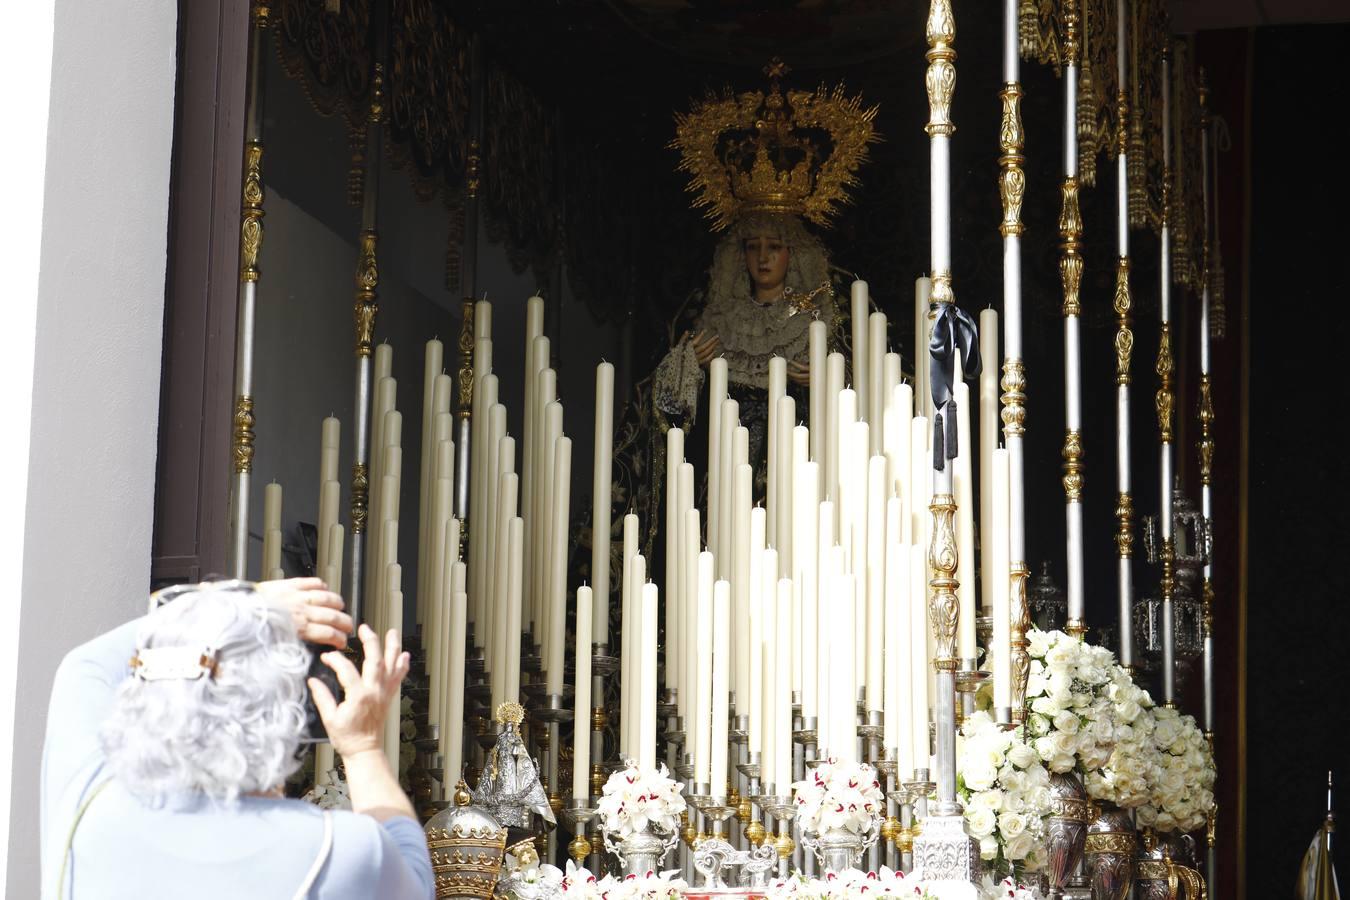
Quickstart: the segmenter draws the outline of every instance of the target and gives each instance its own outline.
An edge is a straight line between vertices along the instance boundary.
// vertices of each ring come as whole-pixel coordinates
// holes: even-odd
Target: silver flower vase
[[[1151,828],[1145,828],[1136,859],[1136,869],[1135,880],[1138,887],[1136,894],[1139,900],[1165,900],[1169,895],[1167,862],[1168,854],[1163,842],[1159,841]]]
[[[1134,860],[1136,849],[1135,831],[1130,813],[1111,804],[1103,804],[1100,812],[1089,825],[1085,846],[1085,860],[1089,873],[1093,900],[1125,900],[1129,897],[1134,881]]]
[[[823,834],[806,838],[802,841],[814,852],[821,864],[825,874],[836,874],[859,865],[864,845],[862,836],[845,829],[831,829]]]
[[[1051,773],[1051,804],[1052,814],[1047,821],[1047,873],[1050,883],[1050,898],[1064,897],[1064,888],[1083,858],[1088,826],[1092,819],[1090,806],[1082,782],[1075,773]]]
[[[605,847],[618,858],[623,867],[625,876],[643,877],[648,873],[660,873],[665,858],[678,842],[678,834],[663,835],[654,832],[649,828],[627,835],[615,842],[608,831],[604,832]]]

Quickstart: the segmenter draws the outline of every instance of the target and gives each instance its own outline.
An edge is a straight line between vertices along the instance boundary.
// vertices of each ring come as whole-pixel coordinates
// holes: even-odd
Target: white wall
[[[42,183],[42,206],[10,211],[29,230],[41,222],[40,257],[10,247],[6,268],[38,265],[35,329],[7,335],[31,347],[31,420],[4,419],[12,433],[30,430],[27,463],[3,468],[12,483],[27,487],[21,567],[0,566],[12,586],[21,586],[17,657],[8,646],[0,656],[18,668],[0,687],[6,705],[13,696],[13,754],[0,779],[10,794],[0,814],[8,826],[6,896],[38,896],[38,771],[51,677],[66,650],[143,610],[149,576],[176,55],[176,6],[170,3],[111,0],[95,4],[61,0],[55,4],[45,166],[6,167],[15,183]],[[41,65],[6,80],[19,93],[41,94],[46,69]],[[10,132],[11,142],[42,146],[41,123],[30,119]],[[46,39],[41,29],[8,21],[6,34],[28,46]],[[21,319],[32,304],[21,280],[14,298]],[[27,18],[52,3],[6,11]]]

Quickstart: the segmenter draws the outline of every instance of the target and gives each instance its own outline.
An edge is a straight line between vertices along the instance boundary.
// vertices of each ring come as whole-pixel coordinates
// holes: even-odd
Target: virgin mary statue
[[[676,314],[672,345],[650,377],[640,383],[616,436],[612,572],[621,567],[623,515],[636,511],[642,528],[639,550],[650,560],[661,553],[654,538],[661,521],[665,479],[665,432],[673,426],[686,429],[685,454],[705,484],[708,363],[719,356],[727,362],[728,396],[738,401],[740,421],[749,431],[749,452],[758,496],[764,484],[769,363],[775,355],[786,359],[789,389],[804,412],[809,381],[808,329],[813,320],[825,321],[831,350],[847,350],[847,321],[835,295],[843,274],[832,269],[823,243],[813,229],[828,228],[873,140],[875,108],[863,109],[859,97],[847,97],[841,88],[784,92],[779,85],[788,68],[775,59],[766,69],[770,89],[710,98],[676,118],[676,137],[671,146],[681,152],[680,170],[689,173],[695,208],[704,209],[714,232],[721,232],[704,291],[696,291]]]

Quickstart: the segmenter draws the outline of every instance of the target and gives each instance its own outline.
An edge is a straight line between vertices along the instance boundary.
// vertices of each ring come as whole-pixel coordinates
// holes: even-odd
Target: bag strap
[[[112,779],[110,778],[101,782],[89,792],[77,810],[65,840],[62,856],[62,861],[57,885],[56,896],[60,897],[65,889],[66,877],[69,861],[72,851],[74,838],[76,830],[87,810],[95,798],[110,784]]]
[[[324,866],[331,852],[333,840],[333,823],[331,810],[324,810],[323,815],[323,835],[319,852],[314,860],[308,873],[294,896],[294,900],[305,900]]]

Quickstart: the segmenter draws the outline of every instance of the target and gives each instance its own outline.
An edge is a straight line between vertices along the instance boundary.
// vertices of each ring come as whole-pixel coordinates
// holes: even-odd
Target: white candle
[[[631,650],[627,654],[630,658],[626,674],[631,683],[621,693],[621,721],[627,719],[626,742],[621,731],[621,746],[623,757],[641,761],[642,693],[642,674],[644,663],[643,624],[643,593],[646,582],[646,559],[639,552],[630,560],[628,577],[631,615],[625,624],[625,645]]]
[[[912,512],[913,474],[911,458],[912,440],[912,410],[913,391],[909,385],[902,384],[895,387],[892,392],[893,434],[893,443],[887,451],[891,482],[902,503],[902,516],[901,525],[903,532],[902,543],[912,542]]]
[[[856,761],[856,692],[853,666],[847,662],[843,665],[831,666],[831,739],[828,749],[829,754],[846,764]],[[855,577],[851,572],[835,575],[830,619],[833,623],[830,651],[832,657],[848,661],[856,650],[854,644],[857,587]]]
[[[707,544],[715,552],[720,549],[719,530],[721,468],[719,461],[722,445],[721,433],[723,423],[722,410],[727,391],[727,362],[723,357],[717,357],[710,361],[708,368],[708,397],[707,412],[709,439],[707,462]]]
[[[263,522],[263,533],[264,537],[261,564],[262,571],[267,578],[272,578],[272,573],[281,566],[282,534],[281,522],[282,510],[282,486],[275,481],[266,485],[264,489]]]
[[[817,716],[817,654],[820,638],[817,622],[817,520],[819,512],[819,465],[813,461],[798,464],[794,474],[793,507],[794,578],[799,590],[799,639],[794,645],[800,658],[802,715],[807,720]]]
[[[485,299],[476,302],[474,310],[474,332],[475,338],[491,338],[492,332],[492,307],[490,302]]]
[[[881,712],[883,708],[885,667],[883,658],[885,630],[886,542],[886,504],[888,497],[886,486],[886,461],[884,456],[877,455],[870,458],[868,467],[866,585],[866,658],[865,709],[869,712]]]
[[[484,461],[483,474],[489,481],[484,493],[485,498],[484,513],[481,525],[487,530],[483,561],[484,568],[482,585],[485,627],[484,646],[489,669],[496,664],[495,654],[498,640],[500,609],[496,601],[499,595],[497,589],[498,559],[504,555],[505,547],[499,547],[498,523],[501,519],[498,492],[500,484],[501,460],[500,449],[502,440],[506,435],[506,410],[504,405],[496,403],[489,408],[486,421],[488,432],[484,447]]]
[[[338,473],[340,442],[340,419],[330,416],[322,420],[321,431],[320,482],[338,480]]]
[[[654,583],[648,582],[641,587],[641,656],[639,701],[638,706],[639,734],[638,757],[643,772],[655,770],[656,750],[656,676],[657,654],[658,588]],[[725,747],[726,734],[725,714],[722,720],[722,744],[714,746]]]
[[[445,539],[450,520],[447,513],[453,500],[453,483],[450,479],[437,477],[433,481],[429,518],[431,523],[433,552],[429,561],[432,571],[428,574],[427,583],[430,594],[426,602],[426,619],[423,630],[426,637],[426,665],[430,691],[428,707],[428,719],[430,724],[439,726],[445,685],[442,673],[445,644],[446,613],[445,609],[444,558]]]
[[[998,323],[998,313],[991,307],[980,312],[979,319],[980,348],[982,365],[979,381],[980,426],[979,431],[979,476],[980,492],[979,515],[979,534],[983,550],[992,533],[992,478],[993,455],[1000,442]],[[981,555],[981,608],[987,614],[991,605],[993,580],[990,553],[986,549]]]
[[[714,561],[711,553],[704,551],[697,556],[697,622],[696,708],[694,720],[690,728],[694,745],[694,784],[707,785],[710,781],[711,729],[711,669],[713,653],[713,620],[712,616],[714,581]]]
[[[544,304],[541,297],[529,297],[526,302],[525,315],[523,393],[522,451],[521,510],[527,522],[534,523],[534,497],[538,478],[537,463],[539,436],[535,431],[540,421],[537,399],[539,372],[549,365],[548,339],[543,337]],[[534,528],[527,528],[525,539],[525,563],[527,572],[533,572],[535,565]],[[545,343],[542,357],[536,353],[535,342],[542,338]],[[532,584],[531,576],[527,576],[525,584]]]
[[[901,355],[896,352],[886,352],[883,357],[883,386],[884,390],[882,400],[883,406],[889,403],[896,386],[903,382],[903,373]]]
[[[613,434],[614,369],[611,363],[602,362],[596,367],[593,470],[591,578],[604,609],[608,607],[610,548]],[[599,616],[594,621],[590,640],[600,644],[608,644],[607,616]],[[672,598],[668,590],[668,602]]]
[[[523,552],[524,520],[518,516],[513,516],[510,520],[507,536],[508,546],[507,552],[508,564],[505,622],[507,639],[505,645],[506,652],[504,661],[505,677],[503,696],[508,701],[519,702],[520,688],[521,623],[523,596]]]
[[[749,557],[748,632],[747,650],[749,677],[749,695],[746,701],[748,719],[748,753],[762,753],[764,684],[763,659],[764,644],[763,623],[763,599],[766,514],[762,507],[756,507],[750,511],[748,549]],[[742,702],[738,696],[738,705]]]
[[[453,587],[455,580],[454,570],[458,570],[459,589],[451,592],[448,643],[448,677],[445,695],[448,706],[443,719],[443,726],[446,732],[445,749],[445,785],[455,784],[462,771],[464,686],[465,675],[466,623],[468,599],[463,587],[466,567],[462,561],[451,564],[452,574],[450,580]],[[450,557],[453,551],[448,545],[445,556]]]
[[[521,489],[522,514],[527,524],[525,536],[524,620],[537,638],[541,635],[534,627],[548,567],[547,548],[542,544],[548,500],[545,490],[551,468],[552,443],[545,446],[546,405],[556,399],[556,373],[549,368],[550,343],[547,337],[541,335],[534,338],[530,345],[527,370],[529,388],[526,392],[523,438],[524,472]]]
[[[911,476],[910,508],[911,518],[910,535],[914,544],[927,548],[926,538],[930,521],[928,505],[929,481],[931,473],[931,456],[928,452],[929,430],[929,420],[921,415],[911,418],[911,450],[910,454]]]
[[[684,595],[682,604],[683,624],[681,629],[683,641],[683,661],[681,666],[680,707],[687,724],[693,722],[696,673],[697,560],[701,538],[699,527],[701,517],[693,502],[693,465],[687,462],[679,465],[677,486],[680,514],[680,546],[679,563],[681,567],[680,583]],[[692,745],[686,741],[685,754],[692,754]]]
[[[548,619],[549,626],[545,665],[547,677],[547,690],[550,695],[562,695],[563,675],[565,608],[570,499],[571,461],[571,439],[564,435],[557,439],[553,455],[554,461],[552,480],[553,499],[551,527],[551,581],[550,585]]]
[[[912,719],[910,728],[913,762],[915,768],[929,768],[930,745],[928,721],[929,699],[928,689],[929,673],[927,626],[927,585],[925,580],[926,562],[924,548],[913,544],[909,549],[911,555],[909,568],[911,581],[910,595],[911,683],[911,696],[910,711]]]
[[[711,726],[710,788],[712,797],[723,798],[727,797],[728,731],[728,679],[730,667],[730,645],[729,641],[730,621],[730,584],[721,579],[715,583],[713,599],[713,636]],[[653,665],[656,653],[652,653]]]
[[[470,433],[470,484],[468,584],[466,589],[470,599],[469,621],[472,626],[475,647],[482,648],[486,637],[483,597],[481,592],[487,536],[483,527],[484,505],[486,501],[485,462],[487,439],[487,412],[491,405],[496,403],[496,379],[490,377],[491,341],[481,338],[476,340],[474,359],[474,392],[472,400],[475,420]],[[479,368],[485,357],[490,370]]]
[[[591,711],[591,625],[593,600],[592,589],[586,585],[578,588],[576,595],[575,689],[574,719],[573,760],[572,798],[575,806],[588,806],[590,761],[591,731],[589,727]]]
[[[556,398],[556,371],[545,366],[539,373],[536,391],[535,467],[536,471],[533,488],[532,511],[533,519],[529,522],[535,559],[531,574],[532,580],[526,601],[530,628],[536,642],[541,644],[546,626],[545,611],[550,569],[549,519],[552,491],[553,454],[557,437],[561,435],[560,412],[552,408]]]
[[[868,318],[868,355],[869,359],[867,401],[867,420],[872,430],[872,442],[870,451],[874,456],[882,452],[883,416],[888,396],[886,377],[887,333],[887,317],[883,312],[873,312]]]
[[[826,436],[822,446],[826,455],[825,485],[822,494],[823,499],[837,501],[839,481],[838,437],[839,431],[839,397],[844,388],[844,356],[836,352],[828,355],[826,366]]]
[[[502,702],[516,699],[507,694],[508,652],[511,641],[519,642],[519,635],[510,633],[508,612],[509,596],[509,582],[514,561],[510,557],[510,530],[512,518],[515,517],[518,491],[518,474],[507,471],[500,474],[498,490],[497,537],[493,545],[499,549],[492,560],[495,569],[492,602],[495,611],[491,619],[493,623],[490,668],[493,710]],[[502,439],[502,456],[505,457],[507,443],[513,445],[514,441],[509,436]]]
[[[915,283],[915,372],[916,378],[915,413],[930,417],[931,399],[928,368],[930,359],[928,350],[929,328],[928,319],[932,285],[931,279],[926,276],[920,276]]]
[[[636,647],[639,636],[636,584],[640,585],[645,578],[634,582],[634,567],[638,554],[638,517],[631,513],[624,516],[620,594],[621,598],[620,652],[621,677],[620,686],[620,730],[619,745],[621,758],[627,758],[634,741],[632,736],[633,720],[631,713],[632,695],[637,688],[636,672],[637,658]]]
[[[993,628],[991,638],[991,652],[994,681],[994,706],[998,709],[1011,707],[1010,602],[1010,560],[1009,461],[1007,449],[995,450],[992,462],[992,526],[986,550],[991,559],[991,582]]]
[[[870,309],[868,286],[863,280],[855,280],[851,286],[852,385],[859,398],[858,407],[860,415],[865,420],[870,407],[869,392],[871,381],[870,374],[868,321]]]
[[[665,598],[666,663],[664,674],[666,690],[676,690],[678,700],[683,701],[678,695],[682,677],[683,649],[683,594],[681,582],[682,569],[681,518],[682,509],[679,503],[678,470],[683,461],[684,433],[681,428],[672,428],[667,431],[665,482]],[[607,547],[603,566],[607,572],[609,560]]]
[[[767,541],[769,546],[782,549],[779,537],[780,517],[778,502],[778,493],[781,477],[782,456],[780,423],[781,417],[780,400],[786,396],[786,360],[780,356],[774,356],[769,360],[768,375],[768,415],[766,435],[767,451],[766,481]]]
[[[888,542],[886,586],[888,614],[886,621],[887,678],[884,719],[886,748],[895,753],[898,771],[903,781],[913,771],[913,743],[907,736],[912,724],[908,709],[911,702],[911,669],[908,658],[912,646],[909,637],[910,624],[909,603],[910,580],[909,571],[909,548],[898,541]],[[891,499],[889,506],[893,506],[897,531],[901,514],[899,500]]]
[[[845,550],[845,568],[851,570],[852,528],[854,521],[854,509],[865,486],[858,483],[858,479],[865,479],[865,470],[860,471],[851,464],[850,452],[854,438],[853,427],[856,423],[857,395],[851,388],[839,391],[837,403],[837,420],[832,442],[832,452],[837,462],[837,480],[832,497],[836,502],[838,542]]]
[[[428,498],[432,487],[432,465],[434,461],[435,397],[436,378],[442,373],[443,343],[434,338],[425,344],[423,378],[421,447],[419,457],[419,498]],[[430,503],[418,502],[418,585],[415,608],[416,621],[419,625],[424,621],[426,600],[434,541],[430,519]]]
[[[830,672],[836,667],[830,665],[833,601],[834,575],[839,573],[836,569],[841,557],[835,552],[835,523],[834,504],[827,500],[818,504],[817,525],[817,641],[822,650],[822,664],[817,664],[818,720],[819,749],[827,750],[830,736],[831,706],[832,701]]]
[[[972,461],[975,451],[970,424],[969,385],[962,380],[955,387],[958,430],[958,457],[949,464],[953,466],[953,485],[957,511],[956,516],[958,564],[956,576],[958,580],[958,659],[974,659],[976,652],[976,599],[974,541],[974,487],[972,481]]]
[[[781,795],[784,787],[773,782],[777,771],[775,759],[778,751],[777,738],[777,657],[780,652],[788,652],[789,648],[777,645],[777,555],[775,549],[767,548],[762,555],[760,603],[762,715],[761,750],[761,780],[766,789],[773,788],[772,793]]]
[[[791,678],[792,660],[795,655],[791,642],[791,613],[793,589],[792,580],[784,578],[777,581],[776,588],[775,642],[780,649],[775,655],[776,666],[774,683],[775,703],[775,745],[774,758],[775,770],[774,781],[780,796],[791,794],[793,759],[792,739]]]
[[[392,563],[385,568],[385,593],[388,600],[388,617],[386,621],[386,631],[392,629],[402,633],[402,615],[403,597],[401,589],[401,566],[397,563]],[[384,748],[392,769],[397,773],[399,757],[401,706],[401,687],[393,696],[386,713],[384,736]],[[392,523],[395,527],[392,531],[396,534],[396,523]]]
[[[826,383],[827,325],[818,319],[811,322],[808,328],[808,355],[810,372],[809,401],[810,457],[814,462],[823,463],[825,451],[823,441],[827,431],[826,414]]]
[[[345,531],[344,526],[339,523],[335,523],[329,528],[328,549],[328,562],[330,574],[325,580],[331,590],[341,593],[341,574],[343,562],[344,541]]]
[[[732,488],[733,499],[731,596],[730,603],[735,615],[728,615],[728,627],[735,630],[734,648],[730,641],[728,646],[734,660],[734,668],[728,670],[729,689],[736,692],[738,712],[748,712],[749,695],[752,689],[751,656],[752,631],[750,619],[752,536],[751,531],[753,470],[748,463],[735,466]]]
[[[714,553],[715,573],[718,578],[729,578],[732,564],[732,528],[733,490],[732,479],[736,463],[735,436],[740,426],[739,417],[739,404],[735,399],[726,398],[722,406],[722,424],[720,432],[720,447],[717,458],[719,476],[717,544],[710,544],[709,549]]]
[[[776,539],[774,545],[779,551],[780,577],[789,577],[792,570],[792,494],[793,465],[792,454],[793,440],[792,436],[795,425],[795,402],[792,397],[782,396],[777,401],[776,440],[777,468],[774,477],[771,496],[775,504],[768,512],[770,522],[777,521],[774,531]]]

